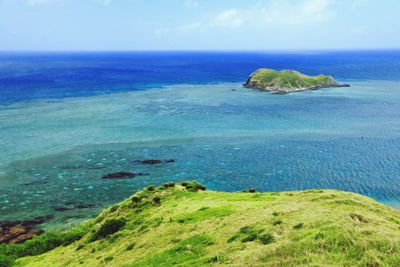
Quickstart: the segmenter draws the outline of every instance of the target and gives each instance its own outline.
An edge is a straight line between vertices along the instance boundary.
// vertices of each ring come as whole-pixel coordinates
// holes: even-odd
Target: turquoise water
[[[353,87],[328,89],[285,95],[276,95],[245,89],[238,83],[217,83],[198,85],[174,85],[142,91],[114,93],[107,95],[21,102],[0,106],[0,182],[0,218],[10,220],[28,218],[39,215],[55,214],[56,218],[46,226],[62,228],[94,215],[103,207],[124,199],[140,188],[150,184],[158,185],[166,181],[198,180],[213,190],[236,191],[251,187],[261,191],[295,190],[310,188],[333,188],[362,193],[398,208],[400,197],[400,167],[399,163],[400,143],[400,81],[350,81]],[[107,180],[100,178],[105,174],[119,171],[144,172],[150,175],[121,180]],[[142,159],[175,159],[175,162],[152,165],[145,165],[134,161]],[[89,204],[88,208],[54,211],[55,207],[69,207],[77,204]]]

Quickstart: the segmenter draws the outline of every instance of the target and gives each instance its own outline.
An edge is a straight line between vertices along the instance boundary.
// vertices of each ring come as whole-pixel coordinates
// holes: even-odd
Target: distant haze
[[[400,48],[400,19],[398,15],[400,8],[400,0],[281,0],[277,1],[267,0],[167,0],[0,0],[0,50],[65,50],[69,51],[163,50],[229,50],[344,49]]]

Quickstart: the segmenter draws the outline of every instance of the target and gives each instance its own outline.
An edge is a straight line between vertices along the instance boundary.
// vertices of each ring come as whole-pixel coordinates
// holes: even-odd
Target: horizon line
[[[326,52],[367,51],[394,51],[399,50],[400,52],[400,47],[395,47],[391,48],[323,48],[319,49],[315,48],[299,49],[163,49],[153,49],[145,50],[147,49],[117,50],[77,50],[17,50],[0,50],[0,53],[136,53],[167,52],[227,52],[235,52],[250,53],[255,52],[262,53],[285,52]]]

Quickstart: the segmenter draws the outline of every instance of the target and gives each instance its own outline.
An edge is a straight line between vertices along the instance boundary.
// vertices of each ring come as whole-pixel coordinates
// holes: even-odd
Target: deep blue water
[[[265,66],[276,69],[295,69],[310,75],[316,75],[322,73],[330,74],[341,80],[400,80],[400,49],[391,51],[352,51],[272,53],[250,52],[243,53],[233,52],[132,52],[106,53],[0,53],[0,104],[43,98],[57,98],[98,95],[106,93],[121,92],[146,89],[161,86],[177,84],[196,84],[222,82],[242,82],[253,70]]]
[[[400,51],[349,51],[343,52],[247,53],[188,52],[104,53],[0,53],[0,220],[28,219],[35,216],[54,214],[56,218],[45,227],[62,228],[94,215],[103,207],[121,201],[137,190],[151,184],[159,185],[167,181],[198,180],[213,190],[238,191],[251,187],[261,191],[299,190],[313,188],[331,188],[361,193],[398,208],[400,203]],[[351,83],[351,88],[332,88],[286,95],[276,95],[243,88],[242,83],[252,71],[260,67],[283,69],[295,69],[308,74],[330,74],[340,81]],[[144,172],[149,175],[123,180],[104,180],[101,176],[118,171]],[[135,159],[175,159],[173,163],[152,166],[138,164]],[[88,209],[75,209],[70,207],[86,203]],[[55,207],[71,208],[67,211],[56,211]]]

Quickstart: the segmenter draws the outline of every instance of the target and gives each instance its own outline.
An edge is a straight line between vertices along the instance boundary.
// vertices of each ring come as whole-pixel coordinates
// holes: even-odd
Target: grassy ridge
[[[137,193],[125,201],[105,210],[95,219],[84,224],[84,234],[79,240],[37,256],[20,258],[15,262],[19,266],[223,266],[400,266],[400,212],[361,195],[333,190],[315,190],[274,193],[231,193],[204,191],[194,183],[186,183],[185,186],[172,184],[157,188],[151,187]]]

